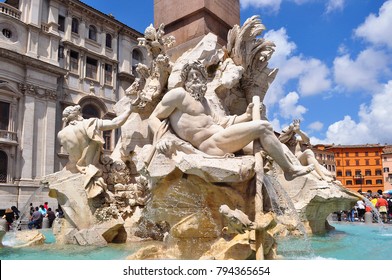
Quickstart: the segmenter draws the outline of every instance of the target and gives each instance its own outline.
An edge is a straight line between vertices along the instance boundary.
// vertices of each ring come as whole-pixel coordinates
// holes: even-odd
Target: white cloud
[[[362,123],[372,132],[371,136],[375,143],[392,143],[392,128],[391,119],[392,97],[392,79],[384,87],[382,92],[378,94],[374,95],[370,105],[369,106],[363,105],[360,110],[359,115]]]
[[[303,119],[303,114],[307,112],[307,110],[304,106],[300,105],[298,105],[299,95],[295,92],[291,92],[288,94],[283,98],[279,101],[280,112],[280,116],[287,119]]]
[[[271,60],[270,60],[272,64],[278,65],[282,65],[287,59],[287,58],[293,54],[297,47],[295,43],[291,41],[289,41],[289,37],[285,28],[284,29],[283,27],[278,30],[269,30],[269,31],[265,33],[264,38],[267,40],[274,42],[276,46],[274,54],[272,56]]]
[[[345,1],[346,0],[329,0],[326,5],[326,11],[325,11],[327,14],[336,11],[342,11],[344,7]]]
[[[266,105],[270,105],[276,103],[285,93],[284,88],[287,83],[291,80],[298,82],[298,93],[302,96],[306,96],[319,94],[331,88],[330,72],[327,66],[319,60],[314,58],[304,58],[300,55],[295,56],[294,54],[297,48],[294,42],[290,41],[285,28],[281,28],[278,30],[272,30],[267,32],[264,37],[268,40],[274,42],[276,46],[276,50],[270,61],[270,67],[275,67],[280,69],[276,79],[272,85],[269,91],[272,94],[267,95]]]
[[[297,3],[295,4],[300,5],[305,4],[310,2],[314,2],[316,0],[289,0],[292,2]]]
[[[278,12],[282,3],[283,0],[240,0],[240,4],[242,9],[246,9],[251,7],[256,8],[261,8],[269,10],[273,12]],[[325,6],[326,7],[326,11],[325,11],[327,14],[335,11],[339,11],[343,10],[344,6],[346,0],[328,0]],[[295,3],[297,5],[301,5],[314,2],[318,1],[316,0],[284,0],[286,1]]]
[[[318,94],[323,92],[327,90],[331,87],[331,80],[329,79],[329,75],[330,71],[329,70],[324,63],[317,59],[310,59],[305,62],[305,67],[303,72],[299,78],[299,90],[303,96]]]
[[[275,118],[271,120],[269,120],[269,121],[272,126],[274,130],[275,131],[276,131],[280,132],[282,129],[282,127],[280,123],[280,120],[276,118]]]
[[[343,55],[348,53],[349,51],[346,45],[345,44],[341,44],[340,46],[339,44],[338,50],[338,54]]]
[[[324,125],[323,123],[319,121],[315,121],[308,125],[308,128],[312,131],[321,131],[323,129]]]
[[[242,9],[245,9],[250,7],[261,8],[265,8],[274,12],[278,12],[279,11],[282,0],[240,0],[240,4]]]
[[[392,104],[392,79],[384,87],[382,91],[374,95],[369,105],[361,105],[358,115],[359,117],[359,123],[355,122],[350,116],[345,116],[343,120],[336,122],[328,127],[326,135],[326,139],[322,140],[318,139],[312,139],[313,144],[318,143],[352,144],[353,143],[359,144],[374,143],[378,143],[382,144],[387,143],[392,143],[392,127],[390,119]]]
[[[296,49],[296,44],[290,41],[285,28],[281,28],[278,30],[271,30],[265,33],[264,38],[267,40],[274,42],[276,46],[275,51],[269,63],[269,68],[279,68],[278,74],[276,78],[270,87],[266,96],[264,100],[265,105],[268,107],[272,106],[278,102],[285,94],[284,85],[291,77],[286,77],[290,74],[285,74],[286,69],[284,65],[286,64],[288,59]],[[292,75],[295,77],[295,74]]]
[[[372,49],[366,49],[359,54],[356,60],[351,59],[348,54],[335,58],[334,63],[334,79],[338,86],[342,87],[346,90],[352,91],[353,90],[367,90],[372,92],[379,89],[380,85],[379,78],[388,71],[387,68],[389,59],[387,54],[385,52]]]
[[[356,36],[361,37],[370,42],[374,44],[379,44],[386,45],[390,48],[392,48],[392,36],[386,34],[391,34],[392,18],[392,0],[390,0],[385,2],[382,6],[379,11],[379,15],[370,14],[366,19],[364,23],[357,28],[354,32]]]
[[[334,123],[334,124],[330,125],[328,129],[326,134],[327,138],[327,143],[344,144],[358,143],[356,144],[364,143],[369,143],[370,138],[369,136],[369,132],[368,128],[360,123],[356,123],[350,116],[345,116],[343,120]]]

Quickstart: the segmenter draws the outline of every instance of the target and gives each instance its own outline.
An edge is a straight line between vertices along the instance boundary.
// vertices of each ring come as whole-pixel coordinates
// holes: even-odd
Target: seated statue
[[[306,133],[300,129],[300,120],[294,120],[293,123],[284,129],[279,137],[279,140],[286,145],[289,149],[296,157],[302,165],[314,164],[315,176],[321,180],[329,182],[333,182],[333,177],[331,173],[320,165],[317,160],[313,151],[309,148],[310,144],[310,140]],[[299,136],[297,139],[297,135]]]
[[[268,121],[262,120],[252,120],[252,102],[248,105],[246,112],[238,116],[217,116],[210,107],[209,104],[204,96],[207,89],[207,74],[203,65],[198,60],[184,65],[181,74],[181,78],[183,83],[182,87],[175,88],[166,93],[149,118],[149,125],[155,134],[162,126],[162,121],[168,119],[171,127],[178,137],[190,143],[196,148],[209,155],[220,156],[237,152],[254,140],[259,139],[263,149],[276,161],[290,179],[307,174],[313,170],[314,166],[297,166],[292,164],[285,155],[280,142],[275,135],[271,125]],[[157,150],[164,153],[170,149],[171,142],[166,141],[157,141],[156,146]]]

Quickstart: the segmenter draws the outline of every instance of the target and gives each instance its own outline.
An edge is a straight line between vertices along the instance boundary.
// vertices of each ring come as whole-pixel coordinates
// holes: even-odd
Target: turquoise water
[[[367,224],[356,222],[353,223],[345,222],[330,223],[337,229],[321,236],[312,236],[309,241],[312,250],[302,250],[308,246],[306,242],[294,238],[290,240],[283,240],[278,243],[278,253],[282,255],[287,259],[327,259],[350,260],[392,260],[392,225]]]
[[[382,226],[374,224],[372,225],[366,225],[362,223],[332,223],[336,230],[321,236],[311,236],[307,242],[302,239],[294,238],[278,241],[278,253],[286,259],[328,259],[351,260],[392,260],[392,225]],[[119,260],[124,259],[146,243],[126,244],[111,244],[106,247],[97,247],[89,246],[85,247],[74,245],[59,246],[54,243],[55,239],[49,230],[42,230],[46,237],[46,241],[43,245],[24,248],[12,248],[6,247],[0,248],[0,260]],[[3,241],[3,244],[7,244],[9,236],[8,232]]]
[[[138,248],[152,242],[129,244],[109,244],[109,246],[103,247],[90,246],[68,245],[61,245],[55,244],[55,238],[51,230],[45,229],[47,230],[40,230],[45,236],[45,244],[23,248],[16,248],[6,247],[0,248],[0,260],[122,260],[136,251]],[[5,246],[11,242],[12,234],[8,232],[3,239],[3,245]]]

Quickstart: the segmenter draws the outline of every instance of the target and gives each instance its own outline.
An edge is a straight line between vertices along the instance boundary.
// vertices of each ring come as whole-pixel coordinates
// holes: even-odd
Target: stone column
[[[42,6],[42,0],[31,0],[26,2],[30,2],[30,7],[29,11],[28,16],[26,19],[27,21],[26,23],[32,24],[38,26],[40,29],[41,25]],[[27,8],[25,11],[27,12]]]
[[[118,54],[117,50],[118,48],[117,43],[118,45],[118,37],[116,33],[112,38],[112,48],[114,55],[113,59],[116,60],[118,60],[117,54]],[[106,42],[105,43],[106,45]]]
[[[38,29],[30,27],[28,31],[27,48],[27,55],[28,55],[34,58],[37,58],[38,53],[38,49],[39,33]]]
[[[58,23],[59,11],[57,6],[54,1],[50,1],[49,6],[48,20],[48,24],[50,28],[51,31],[58,31]]]
[[[22,135],[21,145],[22,153],[22,159],[23,163],[19,163],[22,164],[21,177],[22,180],[32,180],[32,174],[33,155],[34,141],[34,129],[35,99],[33,96],[25,94],[25,106],[23,122]]]
[[[85,66],[85,54],[84,52],[80,52],[79,55],[79,77],[80,81],[85,78],[85,74],[84,70]]]
[[[80,44],[82,46],[84,46],[85,42],[86,32],[86,25],[85,20],[83,17],[80,21],[79,28]]]
[[[56,124],[56,107],[55,92],[50,91],[51,96],[47,103],[46,124],[46,138],[45,136],[46,143],[46,147],[44,167],[43,174],[41,175],[46,175],[54,173],[54,160],[55,156],[56,132],[55,126]]]
[[[71,41],[71,37],[72,31],[71,26],[72,28],[72,13],[69,11],[68,11],[65,24],[65,39]]]

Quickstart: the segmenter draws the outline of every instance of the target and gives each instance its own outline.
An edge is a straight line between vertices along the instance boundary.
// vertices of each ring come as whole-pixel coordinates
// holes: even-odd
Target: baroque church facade
[[[115,115],[112,107],[124,94],[135,78],[137,62],[148,63],[147,53],[143,48],[138,46],[138,39],[144,35],[120,22],[111,15],[107,15],[77,0],[6,0],[0,3],[0,210],[15,205],[21,208],[38,188],[43,176],[61,170],[67,161],[67,156],[60,146],[56,136],[62,127],[62,111],[66,106],[79,104],[84,118],[95,117],[103,119],[113,119]],[[102,134],[105,141],[105,151],[111,153],[119,136],[117,131],[109,131]],[[32,200],[34,206],[49,200],[45,192]],[[48,202],[55,208],[56,200]]]

